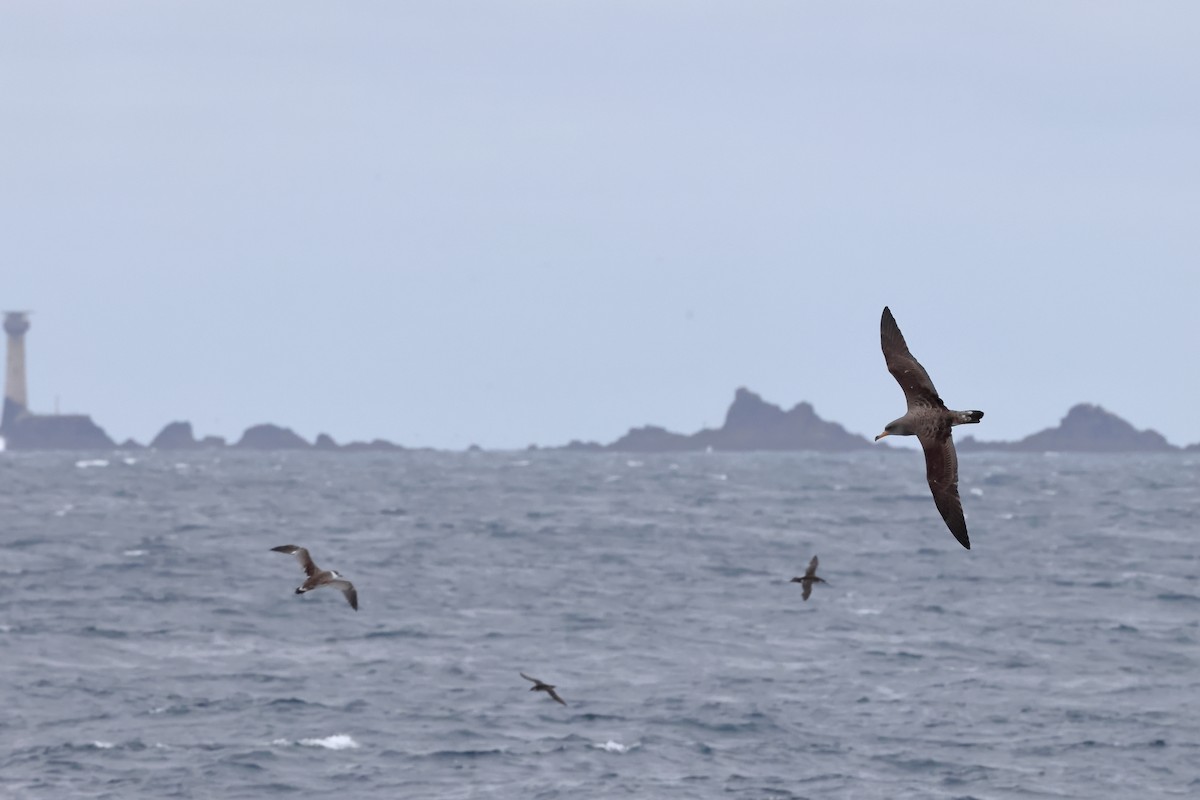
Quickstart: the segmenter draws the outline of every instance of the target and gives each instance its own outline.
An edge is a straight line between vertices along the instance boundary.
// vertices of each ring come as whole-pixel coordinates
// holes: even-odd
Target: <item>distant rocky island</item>
[[[779,451],[849,452],[875,446],[868,438],[847,431],[841,424],[820,418],[811,404],[802,402],[785,411],[746,388],[738,388],[720,428],[706,428],[688,435],[652,425],[633,428],[611,443],[573,441],[564,446],[550,449],[589,452],[628,452],[633,453],[711,451],[716,452]],[[1073,405],[1059,424],[1016,441],[981,441],[969,435],[957,439],[959,451],[1138,453],[1200,451],[1200,442],[1179,449],[1154,430],[1137,430],[1130,423],[1094,404]],[[409,449],[382,439],[341,443],[322,433],[311,443],[290,429],[269,423],[252,426],[233,444],[218,436],[196,437],[190,422],[178,421],[166,425],[147,447],[161,451],[224,449],[252,451],[309,450],[333,452],[397,452]],[[42,415],[19,409],[10,415],[2,429],[7,450],[90,450],[137,449],[145,446],[131,440],[118,444],[86,415]]]
[[[960,452],[983,450],[1025,452],[1169,452],[1181,449],[1171,444],[1159,433],[1149,429],[1140,431],[1123,419],[1097,405],[1082,403],[1072,407],[1056,427],[1045,429],[1014,442],[980,441],[971,436],[964,436],[956,442]],[[1200,449],[1200,442],[1182,449],[1192,450]]]
[[[608,445],[574,441],[564,447],[569,450],[645,452],[665,452],[705,450],[721,451],[772,450],[836,452],[860,449],[873,445],[868,439],[848,432],[839,424],[821,419],[809,403],[801,403],[786,412],[745,388],[739,388],[720,429],[705,429],[690,435],[674,433],[657,426],[635,428]],[[1015,442],[981,441],[969,435],[957,440],[959,451],[1066,452],[1168,452],[1181,450],[1153,430],[1138,431],[1128,422],[1096,405],[1079,404],[1072,407],[1057,427],[1045,429]],[[1200,450],[1199,443],[1181,449]]]
[[[745,388],[739,388],[720,428],[702,430],[692,434],[674,433],[661,427],[649,425],[633,429],[610,444],[574,441],[564,447],[569,450],[640,452],[719,451],[804,451],[841,452],[868,448],[872,443],[863,437],[849,432],[839,424],[821,419],[810,404],[802,402],[787,411],[762,399],[759,395]]]
[[[746,388],[738,388],[721,427],[682,435],[654,425],[634,428],[610,444],[575,441],[556,449],[573,451],[660,452],[707,451],[797,451],[844,452],[869,448],[872,442],[818,416],[811,404],[802,402],[785,411]],[[29,311],[5,311],[3,326],[8,341],[3,403],[0,413],[0,449],[96,451],[144,447],[131,439],[118,445],[86,414],[39,414],[29,407],[25,369],[25,338],[30,328]],[[1033,434],[1015,442],[985,442],[968,435],[959,440],[960,451],[994,450],[1024,452],[1165,452],[1181,450],[1153,430],[1138,431],[1124,420],[1096,405],[1080,404],[1071,408],[1059,425]],[[357,451],[401,451],[407,448],[381,439],[340,444],[323,432],[311,443],[290,429],[272,424],[252,425],[233,445],[217,435],[197,439],[190,422],[178,421],[167,424],[149,444],[149,448],[166,451],[203,449]],[[1200,451],[1200,442],[1182,449]],[[473,444],[468,451],[481,449]]]

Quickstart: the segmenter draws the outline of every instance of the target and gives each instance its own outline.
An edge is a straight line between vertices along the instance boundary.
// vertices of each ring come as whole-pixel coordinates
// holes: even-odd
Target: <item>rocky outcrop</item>
[[[401,446],[382,439],[375,439],[369,442],[355,441],[340,445],[328,434],[320,433],[315,441],[314,448],[327,451],[367,452],[378,451],[395,451],[406,449]]]
[[[606,449],[619,451],[638,452],[672,452],[705,449],[693,442],[692,437],[672,432],[658,426],[646,426],[632,429],[616,441],[608,445]]]
[[[1045,429],[1015,442],[982,442],[968,435],[958,442],[959,450],[1004,450],[1024,452],[1168,452],[1178,450],[1157,432],[1152,430],[1138,430],[1128,422],[1097,405],[1082,403],[1072,407],[1057,427]]]
[[[590,452],[600,452],[604,450],[604,446],[597,442],[589,441],[583,441],[576,439],[571,441],[561,449],[569,451]]]
[[[52,415],[32,414],[26,412],[14,418],[4,427],[5,448],[16,450],[106,450],[116,448],[113,440],[86,415]]]
[[[158,450],[183,450],[200,448],[201,444],[195,439],[191,423],[184,421],[176,421],[168,424],[158,433],[150,443],[150,448]]]
[[[341,446],[342,450],[351,452],[360,451],[396,451],[406,449],[401,446],[382,439],[375,439],[369,442],[353,441]]]
[[[841,452],[869,447],[870,443],[864,438],[846,431],[841,425],[821,419],[809,403],[800,403],[788,411],[765,401],[757,394],[745,388],[739,388],[720,429],[705,429],[690,435],[678,434],[656,426],[647,426],[633,429],[605,449],[638,452],[670,452],[711,449],[715,451],[753,451],[757,450]]]
[[[197,440],[194,435],[191,423],[184,421],[176,421],[166,425],[151,442],[149,448],[160,450],[189,450],[222,448],[226,446],[226,442],[223,437],[210,435]]]
[[[241,438],[233,447],[241,449],[264,450],[299,449],[309,448],[310,444],[291,429],[271,424],[259,424],[245,430]]]

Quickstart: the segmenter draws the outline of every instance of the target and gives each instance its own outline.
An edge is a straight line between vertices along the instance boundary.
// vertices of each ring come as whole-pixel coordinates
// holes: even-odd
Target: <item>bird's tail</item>
[[[954,425],[977,423],[981,420],[984,415],[984,411],[974,410],[960,411],[955,412],[956,416],[952,423]]]

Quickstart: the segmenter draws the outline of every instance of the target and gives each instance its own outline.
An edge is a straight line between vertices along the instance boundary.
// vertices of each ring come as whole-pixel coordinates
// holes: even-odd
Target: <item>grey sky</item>
[[[887,303],[950,405],[987,411],[981,438],[1015,438],[1054,423],[1077,401],[1095,402],[1180,444],[1200,441],[1197,305],[1200,291],[1200,7],[1190,3],[409,2],[405,3],[32,2],[0,7],[0,308],[34,309],[28,341],[30,400],[35,410],[87,411],[116,438],[148,439],[174,418],[228,438],[263,420],[341,439],[384,437],[407,445],[511,447],[613,437],[650,421],[684,432],[719,423],[737,385],[785,406],[807,399],[821,415],[871,436],[903,409],[878,347],[879,312]]]

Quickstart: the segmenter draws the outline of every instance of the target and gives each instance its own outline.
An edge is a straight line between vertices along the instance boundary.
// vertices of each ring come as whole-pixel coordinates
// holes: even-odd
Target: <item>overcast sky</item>
[[[950,407],[984,409],[977,437],[1009,440],[1055,424],[1076,401],[1094,402],[1181,445],[1200,440],[1200,6],[1189,2],[922,3],[672,2],[60,2],[9,0],[0,12],[0,309],[34,309],[27,347],[32,409],[89,412],[114,438],[147,440],[173,419],[231,439],[264,420],[341,440],[383,437],[406,445],[507,447],[614,439],[631,426],[654,422],[685,433],[720,423],[738,385],[788,408],[801,400],[855,432],[873,436],[904,407],[879,351],[879,314],[886,303]]]

